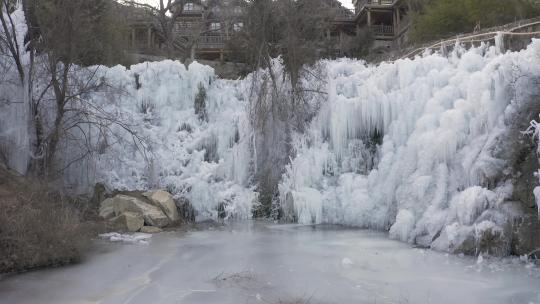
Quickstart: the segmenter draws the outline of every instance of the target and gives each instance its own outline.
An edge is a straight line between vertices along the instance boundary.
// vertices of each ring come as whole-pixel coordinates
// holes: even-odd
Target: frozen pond
[[[428,250],[413,248],[406,244],[390,240],[382,233],[323,226],[275,225],[257,222],[248,222],[208,230],[184,233],[168,232],[153,236],[147,244],[125,244],[100,242],[96,253],[84,263],[70,267],[36,272],[5,278],[0,281],[0,303],[226,303],[236,304],[247,303],[423,303],[540,303],[540,269],[517,259],[488,259],[480,260],[443,254]]]

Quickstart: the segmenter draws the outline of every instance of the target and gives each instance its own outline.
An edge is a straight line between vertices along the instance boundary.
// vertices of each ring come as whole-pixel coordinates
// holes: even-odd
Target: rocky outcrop
[[[110,222],[119,229],[132,232],[139,231],[149,233],[153,233],[162,232],[161,228],[172,225],[180,219],[176,205],[172,195],[163,190],[156,190],[143,193],[137,192],[126,192],[106,199],[101,202],[99,210],[99,216],[104,219]]]
[[[123,230],[133,232],[139,231],[144,225],[144,220],[142,215],[138,213],[132,212],[124,212],[124,213],[109,220],[117,227]]]
[[[114,206],[114,199],[110,198],[106,199],[107,200],[102,201],[99,209],[99,215],[101,218],[109,220],[115,217]]]
[[[149,226],[163,227],[167,226],[170,222],[168,218],[163,211],[159,208],[155,206],[145,202],[137,198],[125,195],[118,195],[113,198],[114,202],[113,201],[114,212],[117,216],[123,213],[128,212],[133,212],[138,213],[142,215],[146,224],[151,225]]]
[[[140,228],[140,232],[145,233],[153,234],[154,233],[158,233],[163,231],[162,229],[158,227],[148,226],[142,226],[144,227]]]
[[[151,191],[143,193],[143,197],[144,196],[155,206],[161,209],[166,215],[172,223],[179,221],[179,216],[178,212],[173,196],[169,193],[163,190],[157,190],[155,191]]]

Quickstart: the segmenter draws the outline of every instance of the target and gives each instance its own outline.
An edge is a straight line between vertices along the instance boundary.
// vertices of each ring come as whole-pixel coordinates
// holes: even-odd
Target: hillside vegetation
[[[414,42],[422,42],[444,38],[455,34],[473,32],[473,31],[504,24],[517,20],[529,18],[540,15],[540,5],[537,1],[519,0],[424,0],[415,2],[416,11],[413,15],[413,20],[411,37]]]

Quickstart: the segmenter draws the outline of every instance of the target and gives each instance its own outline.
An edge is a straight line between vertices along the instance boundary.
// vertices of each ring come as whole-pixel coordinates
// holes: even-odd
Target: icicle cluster
[[[508,219],[501,207],[512,193],[512,186],[499,180],[509,168],[504,154],[515,143],[509,136],[509,126],[518,116],[519,109],[530,100],[534,92],[534,79],[540,76],[540,41],[534,41],[528,49],[520,52],[502,54],[497,48],[484,46],[466,51],[458,47],[448,58],[435,54],[373,66],[347,59],[327,62],[329,97],[307,133],[296,137],[294,146],[296,156],[288,168],[280,187],[281,202],[285,212],[302,223],[333,223],[388,230],[393,238],[443,250],[454,250],[468,240],[477,241],[484,232],[501,236]]]

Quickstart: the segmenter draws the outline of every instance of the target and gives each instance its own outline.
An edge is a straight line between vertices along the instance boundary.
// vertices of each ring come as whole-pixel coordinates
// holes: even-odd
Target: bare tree
[[[23,68],[21,49],[20,42],[17,38],[16,25],[11,14],[13,10],[13,6],[12,1],[6,0],[0,0],[0,21],[2,28],[2,35],[0,35],[0,48],[3,50],[7,50],[9,55],[14,62],[17,68],[19,74],[19,78],[22,84],[24,81],[25,75],[24,66]]]
[[[324,83],[322,79],[313,79],[308,86],[300,80],[311,77],[310,72],[317,60],[325,56],[325,51],[327,46],[326,33],[332,27],[333,11],[327,0],[252,0],[248,2],[244,28],[233,41],[238,47],[249,51],[245,58],[255,72],[252,75],[252,86],[250,100],[250,113],[251,123],[254,130],[255,175],[258,185],[262,208],[256,211],[258,216],[269,216],[274,210],[279,181],[292,155],[292,137],[294,132],[302,132],[318,108],[313,102],[320,95],[325,95],[319,84]],[[281,55],[282,67],[277,61]]]
[[[41,81],[30,98],[35,136],[33,161],[31,165],[31,171],[38,175],[58,176],[65,169],[74,163],[92,155],[100,149],[100,138],[115,134],[113,126],[119,127],[133,137],[133,142],[144,154],[145,148],[144,140],[135,133],[130,125],[113,114],[107,113],[86,98],[92,94],[104,90],[112,90],[100,75],[101,66],[85,67],[85,63],[94,61],[96,57],[90,46],[97,39],[96,34],[103,25],[100,21],[107,8],[103,0],[39,0],[33,0],[40,37],[34,37],[33,45],[41,54],[36,62],[37,67],[33,77]],[[62,155],[62,162],[57,162],[60,143],[77,146],[75,155]],[[98,139],[92,139],[92,134],[97,134]]]
[[[23,38],[20,30],[23,20],[19,4],[10,0],[0,0],[0,92],[0,110],[5,115],[0,122],[0,150],[5,163],[21,173],[25,173],[27,168],[30,140],[28,129],[31,124],[31,117],[28,113],[28,100],[32,92],[32,84],[30,74],[32,73],[34,53],[25,51]]]

